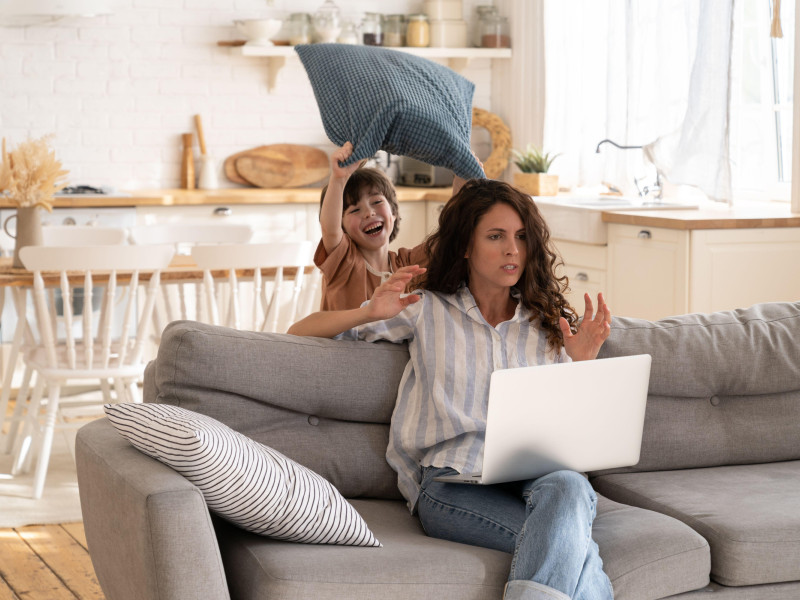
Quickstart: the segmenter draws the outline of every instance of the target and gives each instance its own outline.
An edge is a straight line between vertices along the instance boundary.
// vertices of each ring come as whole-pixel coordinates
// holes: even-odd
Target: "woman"
[[[402,268],[376,290],[370,302],[357,309],[313,314],[289,328],[291,334],[409,342],[410,360],[401,381],[391,427],[387,460],[398,473],[398,484],[412,512],[417,512],[427,535],[514,553],[505,599],[608,599],[614,596],[591,534],[597,498],[587,480],[576,472],[560,471],[529,481],[489,486],[469,486],[433,481],[439,474],[480,472],[490,376],[493,370],[595,358],[610,329],[611,315],[600,294],[596,317],[590,297],[585,295],[586,310],[581,325],[562,295],[566,283],[555,275],[557,257],[551,248],[547,226],[530,198],[506,183],[489,180],[473,180],[466,183],[441,211],[438,230],[426,243],[430,263],[421,290],[408,296],[402,293],[407,282],[426,271],[416,265]]]

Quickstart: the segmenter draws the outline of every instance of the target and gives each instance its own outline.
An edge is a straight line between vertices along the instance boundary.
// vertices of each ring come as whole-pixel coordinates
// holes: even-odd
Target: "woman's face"
[[[506,203],[496,203],[479,220],[472,235],[472,239],[466,255],[469,273],[469,287],[474,292],[479,287],[484,289],[501,288],[510,288],[518,282],[524,270],[527,254],[527,244],[524,224],[516,210]]]

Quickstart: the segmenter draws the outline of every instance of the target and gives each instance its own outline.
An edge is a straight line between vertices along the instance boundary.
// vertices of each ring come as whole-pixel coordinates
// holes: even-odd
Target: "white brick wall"
[[[255,146],[274,143],[312,144],[330,153],[333,149],[324,132],[312,91],[298,58],[290,57],[278,75],[274,91],[267,90],[267,59],[242,56],[236,50],[216,46],[216,41],[240,38],[233,25],[233,19],[264,17],[302,11],[313,13],[323,0],[115,0],[112,16],[64,19],[54,24],[23,27],[0,27],[0,133],[11,146],[27,138],[53,133],[56,154],[70,173],[70,184],[110,185],[122,190],[178,186],[182,132],[194,132],[193,114],[202,114],[208,150],[221,162],[227,155]],[[336,0],[344,16],[358,21],[364,11],[405,14],[422,11],[421,0]],[[462,74],[477,84],[473,105],[491,110],[491,60],[477,60]],[[464,0],[464,15],[473,16],[475,6],[486,0]],[[479,140],[478,154],[487,143]],[[221,184],[234,186],[221,177]]]

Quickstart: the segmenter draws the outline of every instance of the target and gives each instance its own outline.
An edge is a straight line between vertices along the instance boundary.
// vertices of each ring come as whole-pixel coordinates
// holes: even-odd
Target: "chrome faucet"
[[[655,203],[661,203],[662,193],[662,188],[661,175],[660,171],[656,168],[656,182],[651,186],[641,184],[644,179],[633,178],[639,195],[644,201],[651,197],[655,198]],[[625,150],[630,149],[643,149],[642,145],[620,145],[610,139],[604,139],[598,143],[595,153],[600,153],[600,149],[603,144],[608,143],[619,149]]]
[[[596,148],[596,153],[600,153],[600,148],[604,143],[608,143],[620,149],[642,149],[642,146],[624,146],[620,145],[613,141],[609,139],[604,139],[599,142]]]

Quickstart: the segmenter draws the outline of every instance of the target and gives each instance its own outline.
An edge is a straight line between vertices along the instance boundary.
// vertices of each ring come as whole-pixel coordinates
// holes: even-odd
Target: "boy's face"
[[[342,219],[343,229],[358,247],[370,250],[377,250],[383,247],[388,247],[389,239],[394,228],[395,216],[387,199],[375,189],[361,191],[358,203],[347,207],[344,211]]]

